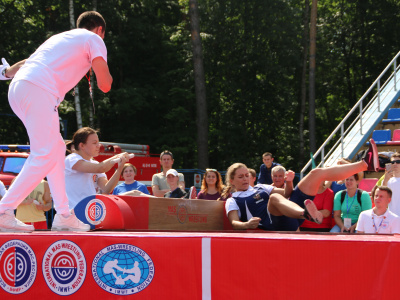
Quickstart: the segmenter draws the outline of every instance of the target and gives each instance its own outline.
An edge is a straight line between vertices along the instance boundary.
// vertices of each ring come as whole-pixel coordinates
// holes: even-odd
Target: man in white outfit
[[[92,67],[95,73],[99,89],[106,93],[111,89],[112,80],[107,63],[107,50],[103,41],[106,27],[104,18],[98,12],[90,11],[80,15],[77,21],[77,29],[70,30],[53,36],[45,42],[27,59],[19,62],[10,67],[4,58],[0,67],[0,79],[5,80],[13,78],[9,88],[9,102],[12,109],[25,125],[30,140],[31,152],[21,172],[0,203],[0,231],[34,231],[33,226],[24,224],[15,218],[13,211],[40,182],[43,178],[47,176],[57,213],[53,222],[52,230],[88,231],[90,226],[80,222],[69,208],[65,188],[64,164],[65,152],[65,144],[60,133],[58,108],[66,93],[73,88]]]

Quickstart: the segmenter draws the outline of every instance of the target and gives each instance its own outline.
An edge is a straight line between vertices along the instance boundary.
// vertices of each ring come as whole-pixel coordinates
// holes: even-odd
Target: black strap
[[[361,208],[362,208],[362,203],[361,198],[362,194],[362,190],[358,189],[357,190],[357,200]],[[341,205],[343,204],[347,190],[343,190],[342,192],[341,190]]]

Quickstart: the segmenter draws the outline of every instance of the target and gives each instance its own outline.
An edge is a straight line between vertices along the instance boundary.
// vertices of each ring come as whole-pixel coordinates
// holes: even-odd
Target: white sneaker
[[[31,232],[35,230],[33,225],[27,225],[15,218],[14,212],[11,210],[7,210],[2,214],[0,214],[0,232]]]
[[[91,229],[89,224],[85,224],[78,219],[72,211],[69,217],[64,217],[60,214],[56,214],[54,218],[51,230],[54,231],[88,231]]]

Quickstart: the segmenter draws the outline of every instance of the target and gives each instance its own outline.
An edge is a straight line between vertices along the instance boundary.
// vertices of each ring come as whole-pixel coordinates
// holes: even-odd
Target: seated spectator
[[[274,162],[274,159],[271,153],[267,152],[262,155],[263,163],[260,167],[260,171],[258,179],[258,184],[272,184],[272,180],[271,173],[272,168],[281,164]]]
[[[189,194],[182,190],[180,186],[178,185],[179,181],[179,176],[178,172],[174,169],[169,169],[166,174],[167,182],[170,188],[170,190],[163,196],[166,198],[188,198]]]
[[[132,190],[138,190],[145,194],[150,194],[146,186],[146,185],[135,180],[135,176],[137,175],[137,170],[135,166],[129,163],[126,163],[123,168],[122,171],[122,176],[124,180],[124,182],[119,184],[114,188],[113,193],[115,195],[119,195]]]
[[[0,201],[5,194],[6,192],[6,189],[4,184],[0,179]]]
[[[16,218],[21,221],[27,224],[33,225],[35,229],[48,229],[47,224],[47,220],[44,212],[49,211],[52,207],[52,199],[49,186],[46,180],[42,180],[36,188],[31,192],[29,196],[22,201],[17,207]],[[15,181],[13,179],[12,183]]]
[[[109,194],[117,184],[125,163],[130,160],[128,153],[122,153],[114,156],[100,163],[92,159],[99,154],[100,148],[99,139],[97,133],[94,129],[88,127],[84,127],[75,132],[72,142],[75,149],[72,154],[68,155],[65,159],[65,172],[66,190],[69,201],[69,205],[72,209],[83,199],[97,193],[97,187],[103,194]],[[118,167],[112,177],[108,180],[105,172],[109,171],[116,163],[116,158],[118,161]]]
[[[197,199],[212,200],[217,200],[221,195],[223,189],[222,178],[219,172],[215,169],[206,169],[202,182],[201,191],[197,194]]]
[[[400,215],[400,153],[397,152],[392,155],[390,159],[392,164],[391,169],[385,171],[384,179],[382,185],[384,186],[388,186],[392,191],[391,202],[390,200],[389,207],[390,211],[397,215]]]
[[[249,174],[249,182],[250,186],[254,187],[255,183],[255,182],[257,179],[257,175],[255,170],[250,168],[248,168]]]
[[[345,180],[346,190],[341,191],[335,194],[334,203],[334,218],[336,225],[332,228],[330,232],[347,232],[354,233],[360,213],[363,211],[371,209],[372,207],[371,199],[368,192],[360,190],[358,188],[359,179],[358,174],[354,174]]]
[[[166,192],[170,191],[166,178],[166,174],[168,170],[172,169],[172,167],[174,162],[173,155],[170,151],[166,150],[160,154],[160,163],[163,171],[159,173],[154,174],[152,178],[152,191],[154,196],[159,197],[163,197]],[[179,175],[179,185],[182,190],[185,190],[185,185],[184,176],[182,173],[178,173]]]
[[[278,166],[273,167],[271,171],[272,179],[273,183],[271,185],[276,187],[279,188],[284,188],[285,182],[285,177],[286,169],[282,166],[278,165]]]
[[[333,191],[326,187],[324,182],[321,182],[318,192],[313,201],[317,208],[323,215],[323,220],[321,224],[314,223],[307,220],[304,221],[300,228],[302,232],[303,231],[329,232],[332,227],[332,216],[334,195]]]
[[[356,229],[357,229],[357,233],[384,234],[389,234],[400,233],[400,217],[395,214],[391,212],[388,206],[391,200],[392,194],[391,189],[385,186],[381,186],[376,189],[374,196],[375,207],[372,209],[364,211],[360,214]]]
[[[234,229],[251,229],[260,228],[266,230],[297,230],[299,223],[297,219],[308,219],[320,224],[323,219],[322,213],[318,211],[312,200],[318,191],[322,181],[334,181],[358,172],[369,170],[375,170],[379,167],[378,154],[375,146],[371,142],[371,147],[365,154],[363,160],[355,163],[323,168],[314,169],[302,179],[296,187],[291,195],[290,194],[291,188],[290,188],[294,175],[294,171],[288,171],[286,175],[286,186],[285,190],[273,187],[269,185],[258,184],[254,188],[249,186],[249,175],[247,167],[243,164],[239,163],[235,163],[228,168],[226,176],[226,183],[227,189],[223,192],[222,197],[233,191],[232,196],[226,202],[226,211],[228,218]],[[290,202],[284,197],[290,196]],[[286,216],[282,222],[280,217]]]

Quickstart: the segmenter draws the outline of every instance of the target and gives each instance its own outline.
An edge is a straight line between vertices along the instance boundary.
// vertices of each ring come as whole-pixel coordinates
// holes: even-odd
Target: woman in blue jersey
[[[226,213],[234,229],[251,229],[260,228],[266,230],[297,230],[300,224],[297,219],[303,220],[307,219],[320,224],[323,219],[322,213],[318,211],[312,200],[317,193],[321,182],[329,180],[333,181],[348,177],[356,173],[364,171],[377,169],[379,165],[377,149],[372,140],[370,149],[365,155],[362,161],[354,163],[331,167],[314,169],[300,181],[290,196],[290,201],[284,196],[288,196],[284,190],[275,188],[269,185],[260,184],[255,186],[254,188],[249,185],[249,173],[246,165],[239,163],[235,163],[228,168],[226,176],[226,188],[222,195],[222,198],[232,192],[232,196],[226,201]],[[294,177],[293,171],[288,171],[285,178],[287,183],[291,184]]]

